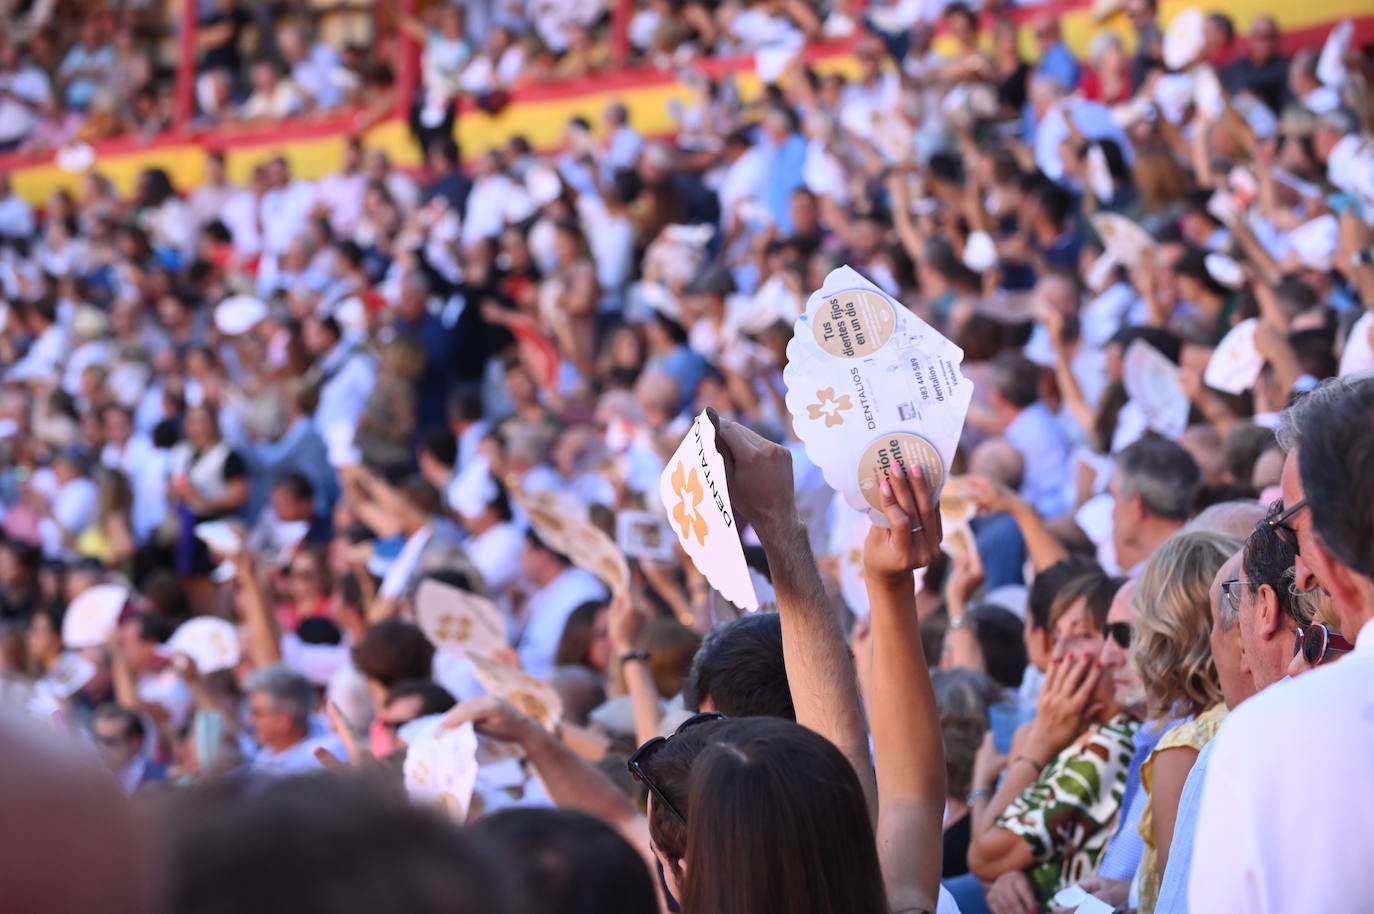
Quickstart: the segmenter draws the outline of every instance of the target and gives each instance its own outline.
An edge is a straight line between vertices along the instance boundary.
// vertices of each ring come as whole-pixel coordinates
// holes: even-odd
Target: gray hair
[[[248,677],[245,683],[245,692],[249,694],[262,692],[268,695],[278,709],[289,712],[302,732],[308,731],[310,716],[314,706],[315,698],[313,687],[305,677],[291,667],[278,663],[257,670]]]
[[[1194,459],[1177,443],[1160,438],[1146,437],[1134,443],[1115,456],[1115,471],[1120,497],[1127,499],[1138,496],[1149,511],[1158,517],[1178,521],[1187,521],[1202,483],[1201,473]]]
[[[1297,455],[1299,475],[1317,536],[1337,560],[1363,577],[1374,579],[1374,486],[1369,485],[1369,474],[1374,458],[1374,371],[1328,380],[1288,407],[1282,414],[1278,437],[1286,452]]]

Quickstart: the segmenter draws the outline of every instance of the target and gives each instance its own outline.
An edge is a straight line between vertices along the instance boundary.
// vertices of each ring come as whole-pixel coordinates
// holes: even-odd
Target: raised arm
[[[766,553],[781,617],[785,665],[798,722],[830,740],[852,763],[869,800],[870,812],[876,812],[876,789],[865,722],[853,660],[836,612],[827,597],[805,528],[796,510],[791,453],[736,423],[718,417],[711,411],[718,428],[717,445],[725,459],[732,504],[753,526]]]
[[[918,467],[912,480],[896,465],[891,481],[881,480],[881,497],[890,528],[872,527],[864,547],[865,580],[869,596],[873,678],[880,686],[873,691],[871,711],[879,799],[878,846],[891,911],[936,910],[942,865],[943,817],[946,801],[945,770],[939,717],[920,635],[912,570],[926,566],[938,552],[942,537],[940,512]]]
[[[1050,530],[1034,508],[1012,491],[997,483],[981,477],[970,476],[964,478],[971,497],[984,513],[1009,513],[1016,522],[1024,540],[1036,574],[1068,557],[1068,552]]]
[[[489,696],[467,700],[447,713],[443,726],[452,728],[471,721],[478,733],[494,739],[519,745],[536,771],[550,798],[560,807],[579,810],[596,816],[611,825],[639,851],[652,868],[657,862],[651,853],[647,821],[634,807],[624,793],[599,769],[583,760],[551,733],[504,701]]]

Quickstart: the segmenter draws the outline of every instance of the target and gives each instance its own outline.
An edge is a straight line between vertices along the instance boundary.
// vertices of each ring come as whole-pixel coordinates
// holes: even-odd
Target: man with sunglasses
[[[1218,736],[1210,767],[1226,776],[1208,778],[1203,789],[1189,889],[1189,909],[1214,914],[1295,911],[1352,911],[1366,908],[1374,894],[1374,869],[1368,866],[1368,848],[1374,841],[1374,786],[1369,779],[1369,759],[1374,756],[1374,544],[1374,490],[1369,473],[1374,450],[1374,373],[1327,381],[1284,411],[1279,439],[1287,454],[1281,482],[1285,510],[1268,521],[1277,534],[1296,545],[1295,582],[1299,590],[1319,586],[1328,594],[1342,631],[1353,636],[1354,649],[1341,660],[1264,692],[1237,709]],[[1338,796],[1338,802],[1322,802],[1298,774],[1316,771]]]

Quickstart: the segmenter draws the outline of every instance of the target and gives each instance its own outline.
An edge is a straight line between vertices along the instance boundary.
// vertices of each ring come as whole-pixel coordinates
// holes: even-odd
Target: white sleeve
[[[1194,854],[1188,891],[1189,910],[1214,914],[1261,914],[1264,910],[1264,864],[1257,838],[1274,826],[1272,822],[1262,821],[1266,797],[1274,785],[1255,786],[1253,774],[1257,761],[1247,750],[1245,721],[1231,721],[1242,726],[1223,727],[1218,736],[1203,792],[1194,845]]]

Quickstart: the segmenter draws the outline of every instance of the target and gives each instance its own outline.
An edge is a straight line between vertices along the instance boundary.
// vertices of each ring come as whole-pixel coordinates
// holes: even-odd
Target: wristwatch
[[[633,651],[620,655],[619,662],[622,667],[627,663],[634,661],[644,662],[646,663],[650,660],[651,656],[648,651]]]
[[[947,627],[948,631],[953,631],[966,628],[973,629],[975,626],[975,621],[969,614],[965,613],[958,616],[950,618]]]

